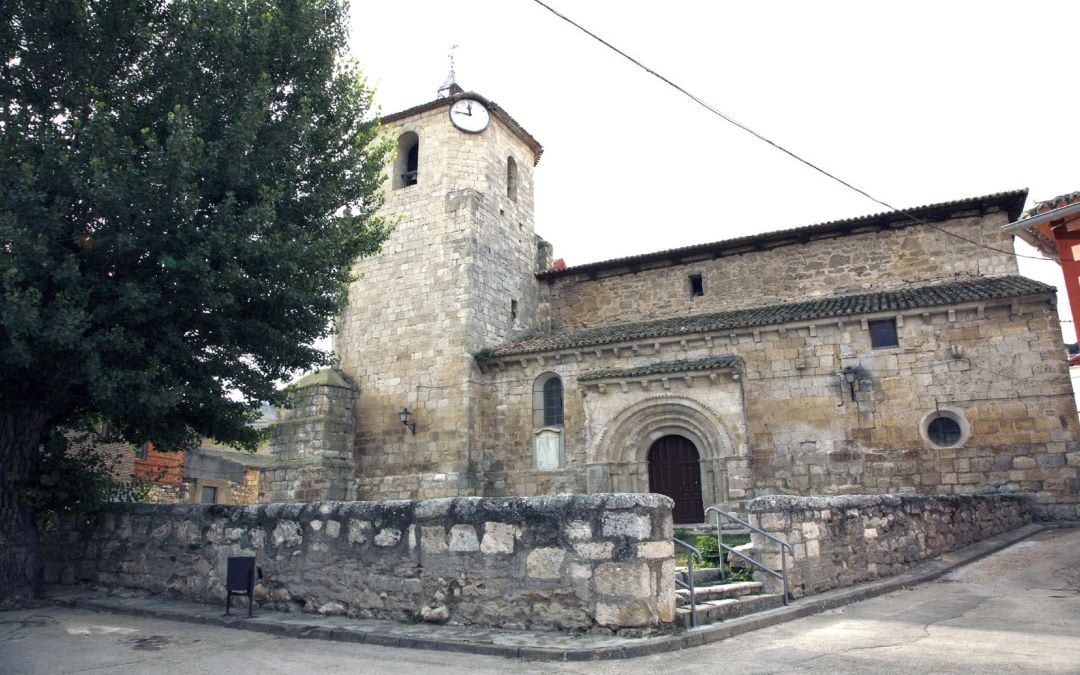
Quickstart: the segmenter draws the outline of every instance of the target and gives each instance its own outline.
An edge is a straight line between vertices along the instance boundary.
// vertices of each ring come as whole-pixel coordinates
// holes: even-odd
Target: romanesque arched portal
[[[687,443],[698,458],[699,503],[693,514],[699,516],[701,507],[728,502],[728,462],[737,459],[737,446],[728,427],[739,430],[739,419],[724,420],[706,405],[690,397],[674,395],[661,395],[640,399],[624,408],[608,420],[593,419],[603,424],[600,432],[590,444],[588,481],[590,492],[641,492],[656,491],[650,478],[650,450],[666,437],[678,437],[683,441],[665,441],[665,443]],[[689,476],[691,472],[688,464],[683,468]]]

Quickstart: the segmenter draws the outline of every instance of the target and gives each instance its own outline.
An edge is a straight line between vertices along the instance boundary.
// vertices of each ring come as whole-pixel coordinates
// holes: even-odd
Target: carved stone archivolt
[[[698,450],[701,464],[703,496],[707,504],[726,502],[726,461],[736,458],[740,444],[736,439],[742,437],[739,419],[726,419],[701,402],[685,396],[653,396],[638,401],[621,410],[606,423],[589,450],[590,491],[648,492],[648,451],[655,441],[667,435],[679,435],[691,441]]]

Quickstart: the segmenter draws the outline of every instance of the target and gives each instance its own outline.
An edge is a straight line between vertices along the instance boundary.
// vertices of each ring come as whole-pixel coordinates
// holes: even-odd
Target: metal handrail
[[[674,545],[684,547],[688,552],[688,573],[687,571],[688,584],[679,580],[678,575],[675,576],[675,582],[677,586],[680,586],[690,591],[691,616],[691,627],[697,627],[696,604],[696,594],[694,580],[694,558],[696,557],[699,563],[702,561],[702,554],[697,548],[677,538],[673,538]]]
[[[732,553],[762,571],[782,581],[782,601],[784,605],[789,604],[789,585],[786,555],[789,551],[793,562],[795,558],[794,549],[790,544],[767,532],[731,514],[714,507],[708,507],[705,511],[706,518],[710,511],[717,514],[717,543],[722,556],[719,562],[721,580],[724,578],[724,567],[723,552]],[[723,543],[722,524],[722,517],[735,522],[779,545],[781,553],[781,572],[779,573],[760,562],[749,557]]]

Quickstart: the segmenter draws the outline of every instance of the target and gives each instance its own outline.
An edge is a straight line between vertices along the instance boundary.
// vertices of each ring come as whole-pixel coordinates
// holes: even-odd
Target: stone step
[[[698,602],[708,601],[729,598],[736,598],[760,592],[762,588],[762,582],[736,582],[699,586],[695,589]],[[690,600],[690,590],[679,588],[676,592],[676,600],[677,606],[688,604]]]
[[[696,568],[694,572],[695,586],[709,585],[708,584],[719,581],[721,570],[718,568]],[[686,582],[688,575],[688,571],[684,568],[676,571],[681,581]]]
[[[780,607],[783,604],[781,594],[760,594],[756,595],[700,602],[697,605],[697,623],[699,627],[750,614]],[[690,609],[688,605],[675,609],[675,624],[683,628],[690,628]]]

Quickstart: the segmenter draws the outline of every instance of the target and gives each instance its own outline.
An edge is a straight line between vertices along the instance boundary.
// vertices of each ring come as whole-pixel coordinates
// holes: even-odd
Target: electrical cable
[[[691,92],[643,63],[596,34],[540,0],[532,0],[554,15],[578,29],[632,63],[676,90],[708,111],[788,156],[832,180],[893,212],[943,233],[982,248],[996,252],[1023,258],[1042,261],[1054,261],[1050,258],[1016,253],[981,243],[959,234],[949,231],[905,210],[895,207],[806,159],[719,110]]]

